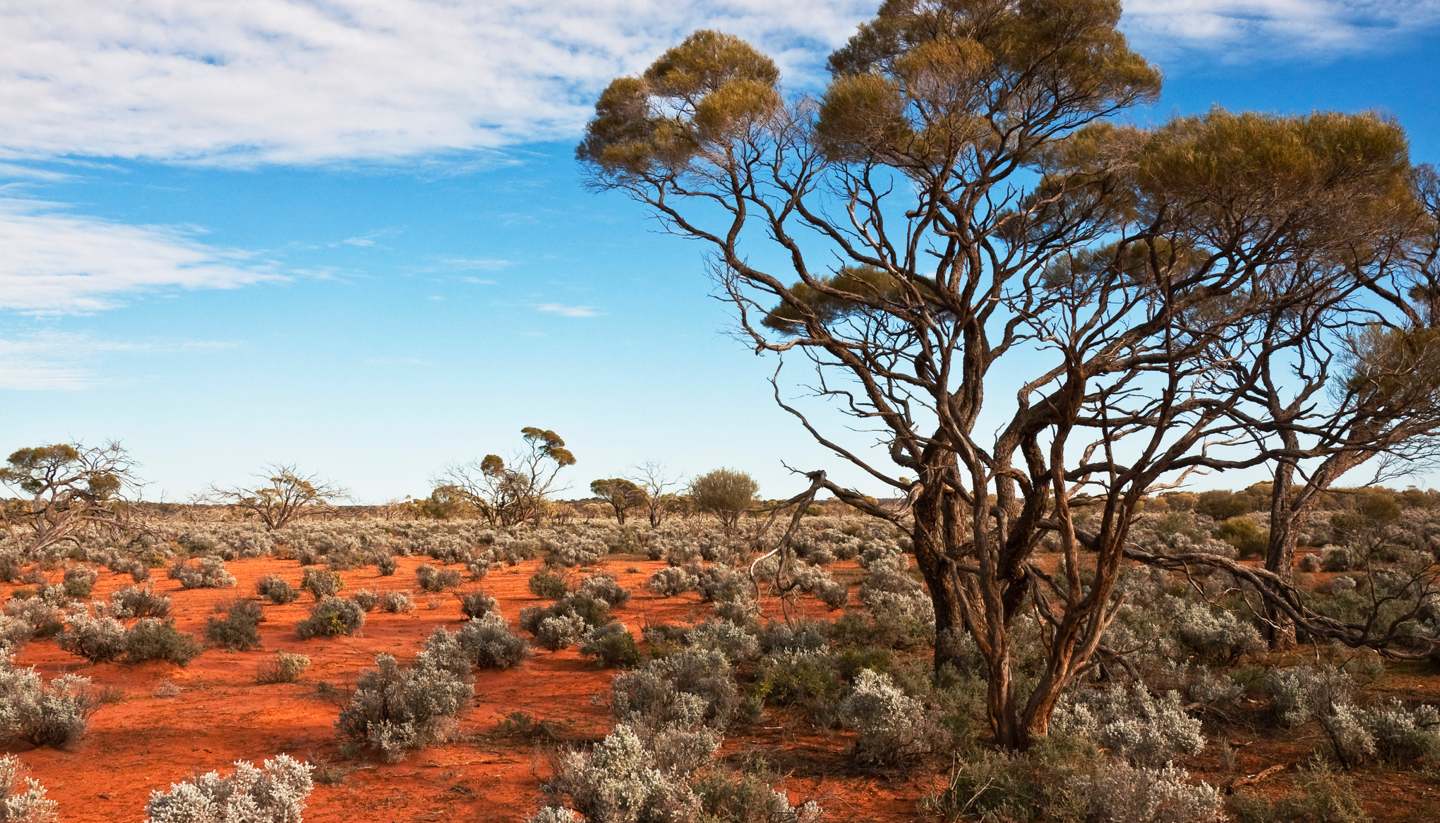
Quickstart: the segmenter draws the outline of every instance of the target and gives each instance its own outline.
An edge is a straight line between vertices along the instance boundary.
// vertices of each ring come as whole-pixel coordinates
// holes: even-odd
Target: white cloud
[[[32,3],[0,2],[0,31],[6,32],[6,48],[0,51],[0,110],[7,114],[0,136],[0,159],[18,160],[75,156],[133,158],[243,166],[261,163],[381,163],[405,159],[407,169],[487,167],[496,163],[496,150],[544,139],[574,140],[604,82],[617,74],[639,70],[663,49],[699,26],[739,33],[776,57],[792,81],[818,78],[826,54],[875,11],[879,0],[490,0],[192,0],[180,4],[171,0],[46,0],[41,11]],[[1191,49],[1220,59],[1295,58],[1382,48],[1396,36],[1440,21],[1440,0],[1128,0],[1125,27],[1148,54]]]
[[[0,337],[0,390],[17,391],[82,391],[104,382],[97,370],[97,361],[107,356],[117,354],[199,351],[234,348],[234,343],[222,341],[127,341],[99,339],[86,334],[46,331],[20,336]]]
[[[1198,50],[1232,61],[1257,59],[1281,60],[1380,50],[1393,44],[1395,37],[1424,29],[1440,22],[1440,0],[1130,0],[1125,3],[1125,26],[1140,48],[1152,54],[1183,50]]]
[[[588,318],[600,316],[600,312],[592,307],[586,306],[551,303],[542,303],[535,306],[536,310],[543,313],[552,314],[570,318]]]
[[[0,197],[0,310],[33,314],[67,314],[92,312],[113,308],[129,297],[149,293],[182,290],[234,288],[251,284],[284,279],[272,265],[249,254],[206,245],[192,232],[180,228],[121,224],[68,212],[54,204],[36,200]]]
[[[756,40],[792,71],[814,70],[829,47],[845,40],[857,20],[873,12],[876,0],[795,0],[779,4],[763,0],[484,0],[333,0],[323,3],[300,0],[198,0],[181,4],[168,0],[46,0],[43,13],[24,3],[0,3],[0,30],[6,31],[6,49],[0,51],[0,110],[7,112],[0,150],[21,157],[51,157],[69,154],[233,164],[370,160],[491,148],[546,138],[571,138],[587,116],[594,96],[610,77],[643,67],[663,48],[697,27],[719,27]]]

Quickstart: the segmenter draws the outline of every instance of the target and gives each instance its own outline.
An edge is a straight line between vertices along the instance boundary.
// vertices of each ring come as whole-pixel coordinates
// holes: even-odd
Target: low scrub
[[[0,823],[55,823],[59,820],[57,804],[48,798],[45,787],[27,775],[21,761],[15,755],[0,755]]]
[[[454,718],[473,695],[473,686],[430,655],[421,654],[413,667],[402,667],[391,655],[381,654],[376,659],[377,668],[362,674],[349,704],[340,714],[337,726],[348,747],[373,753],[388,761],[397,761],[407,753],[446,737],[454,725]]]
[[[213,771],[184,782],[173,784],[168,792],[153,791],[146,807],[146,823],[301,823],[308,798],[313,789],[313,766],[282,754],[263,762],[259,767],[247,761],[237,761],[232,775],[223,776]]]
[[[359,605],[352,601],[334,597],[326,597],[316,603],[308,617],[297,625],[297,634],[303,639],[354,635],[362,628],[365,620],[365,612]]]

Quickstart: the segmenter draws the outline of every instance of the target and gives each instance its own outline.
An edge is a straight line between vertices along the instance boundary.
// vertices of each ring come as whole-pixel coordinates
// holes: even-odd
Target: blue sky
[[[873,3],[739,0],[442,3],[437,0],[256,0],[250,3],[57,0],[43,4],[0,3],[0,26],[17,46],[0,57],[0,104],[7,113],[0,149],[0,390],[6,449],[59,440],[121,439],[141,462],[147,497],[180,500],[212,483],[238,483],[268,461],[292,461],[341,483],[367,503],[422,493],[445,465],[516,446],[519,427],[538,423],[561,432],[581,460],[568,478],[573,491],[651,458],[687,475],[725,464],[750,470],[777,497],[798,487],[779,461],[805,468],[834,464],[769,398],[770,362],[729,336],[729,311],[713,296],[697,247],[659,234],[643,212],[620,197],[587,192],[571,152],[591,99],[612,75],[638,69],[694,27],[734,30],[777,55],[793,88],[814,87],[825,53],[844,39]],[[1167,74],[1163,100],[1132,117],[1148,123],[1217,106],[1271,111],[1380,110],[1408,128],[1416,161],[1440,161],[1440,51],[1434,47],[1440,1],[1138,0],[1127,5],[1126,31]]]

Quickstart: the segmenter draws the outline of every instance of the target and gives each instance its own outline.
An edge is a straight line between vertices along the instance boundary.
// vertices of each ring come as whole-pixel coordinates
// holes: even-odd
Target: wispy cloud
[[[111,340],[98,338],[85,334],[47,331],[18,336],[0,337],[0,390],[17,391],[79,391],[91,388],[104,382],[97,361],[114,354],[196,352],[235,348],[235,344],[227,341],[191,340]]]
[[[1125,3],[1125,26],[1142,49],[1159,54],[1181,50],[1201,51],[1231,61],[1260,59],[1289,60],[1380,50],[1392,46],[1398,36],[1420,31],[1440,23],[1440,0],[1131,0]]]
[[[74,213],[47,201],[0,197],[0,310],[34,314],[77,314],[111,309],[136,295],[177,290],[226,289],[285,278],[273,264],[246,253],[214,247],[203,242],[193,229],[123,224]]]
[[[586,318],[597,317],[602,313],[590,306],[550,303],[541,303],[535,305],[535,309],[540,312],[571,318]]]
[[[0,4],[0,29],[6,32],[7,48],[0,52],[0,110],[7,112],[0,152],[22,157],[103,156],[235,165],[380,160],[444,153],[461,154],[550,138],[571,138],[587,116],[595,94],[614,75],[643,67],[662,49],[699,26],[719,27],[753,39],[775,54],[792,74],[817,70],[827,50],[847,37],[856,22],[874,11],[875,0],[796,0],[783,4],[752,0],[493,0],[459,3],[448,0],[248,0],[242,3],[179,3],[163,0],[98,3],[93,0],[48,0],[42,15],[22,4]]]

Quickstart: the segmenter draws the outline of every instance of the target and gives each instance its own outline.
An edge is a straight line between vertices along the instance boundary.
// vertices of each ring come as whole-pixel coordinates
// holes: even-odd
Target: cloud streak
[[[134,296],[180,290],[227,289],[286,279],[269,263],[246,253],[213,247],[202,242],[194,233],[170,227],[123,224],[69,212],[55,204],[37,200],[0,197],[0,303],[0,310],[29,314],[82,314],[112,309]]]
[[[1226,61],[1313,59],[1350,53],[1379,51],[1393,44],[1396,38],[1440,24],[1440,0],[1129,0],[1125,5],[1124,26],[1140,47],[1155,56],[1181,51],[1202,52]]]
[[[194,352],[230,349],[235,344],[222,341],[128,341],[100,339],[86,334],[49,331],[20,336],[0,337],[0,391],[82,391],[103,383],[103,379],[95,370],[97,360],[117,354]]]
[[[535,309],[540,312],[570,318],[591,318],[599,316],[601,312],[589,306],[560,304],[554,303],[543,303],[535,305]]]
[[[0,24],[9,45],[0,54],[0,109],[8,113],[0,153],[21,157],[80,155],[233,164],[361,161],[488,149],[573,135],[587,115],[594,96],[610,76],[642,67],[660,50],[697,27],[715,26],[755,39],[795,74],[816,70],[828,47],[847,37],[855,22],[873,11],[874,0],[795,0],[785,4],[748,0],[562,0],[546,3],[518,0],[456,3],[449,0],[249,0],[243,3],[212,2],[48,0],[44,15],[18,4],[0,4]]]

